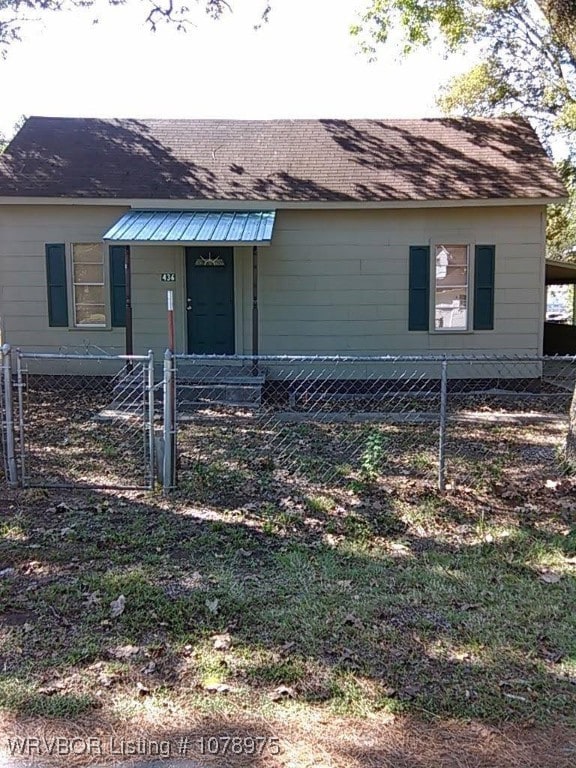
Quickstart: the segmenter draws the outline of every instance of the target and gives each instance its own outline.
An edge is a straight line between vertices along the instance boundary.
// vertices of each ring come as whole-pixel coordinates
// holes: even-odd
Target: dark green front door
[[[222,355],[235,354],[234,314],[234,275],[233,248],[223,247],[195,247],[186,249],[187,321],[189,354],[217,354]]]

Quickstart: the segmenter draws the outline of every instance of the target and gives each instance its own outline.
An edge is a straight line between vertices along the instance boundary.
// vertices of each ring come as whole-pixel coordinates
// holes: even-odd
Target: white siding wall
[[[272,247],[260,249],[260,317],[262,353],[402,354],[473,351],[478,352],[502,351],[535,354],[540,352],[543,322],[544,209],[539,207],[507,207],[501,208],[307,212],[279,211]],[[408,331],[408,246],[438,242],[494,244],[496,249],[495,331],[438,334]],[[250,350],[249,318],[245,317],[245,349]]]
[[[531,354],[540,353],[543,323],[544,209],[539,207],[478,208],[369,211],[278,211],[273,246],[260,249],[260,349],[262,353],[379,354],[498,351]],[[122,208],[99,206],[8,206],[0,207],[0,304],[3,338],[12,344],[41,351],[62,347],[82,349],[88,345],[123,352],[124,329],[99,330],[48,328],[44,245],[48,242],[98,242],[108,227],[124,212]],[[408,331],[408,246],[440,241],[496,245],[495,331],[441,334]],[[142,353],[151,348],[160,356],[166,345],[166,288],[174,288],[178,350],[185,351],[185,281],[183,248],[171,247],[133,247],[133,294],[135,351]],[[237,353],[251,352],[251,250],[238,247],[235,256],[237,299],[236,325]],[[176,283],[170,286],[160,281],[161,272],[176,272]]]
[[[82,329],[50,328],[48,322],[45,243],[66,243],[67,247],[73,242],[99,242],[107,229],[118,219],[125,209],[101,206],[14,206],[0,206],[0,309],[3,340],[25,349],[44,352],[62,349],[72,352],[95,351],[98,347],[109,353],[124,354],[125,329]],[[166,288],[174,288],[177,317],[183,319],[183,252],[180,247],[132,247],[132,267],[134,342],[136,353],[144,353],[151,347],[157,355],[162,355],[167,343]],[[177,345],[182,350],[184,343],[184,325],[181,321],[177,326]],[[161,283],[162,272],[176,272],[176,284]],[[69,295],[69,316],[72,321],[72,303]]]
[[[108,351],[123,353],[124,329],[100,330],[49,328],[48,321],[45,243],[99,242],[104,232],[123,212],[122,208],[102,207],[38,206],[10,206],[0,206],[0,307],[3,339],[15,346],[37,351],[53,351],[63,347],[71,351],[81,351],[92,344]],[[69,299],[70,319],[73,311]]]
[[[169,289],[174,291],[176,339],[176,346],[179,351],[185,351],[185,301],[184,290],[185,278],[183,248],[174,246],[168,247],[142,246],[132,248],[131,258],[133,294],[132,298],[133,314],[134,348],[137,353],[145,352],[149,349],[153,350],[159,360],[167,346],[167,305],[166,294]],[[176,283],[165,283],[161,281],[162,272],[174,272],[176,276]]]

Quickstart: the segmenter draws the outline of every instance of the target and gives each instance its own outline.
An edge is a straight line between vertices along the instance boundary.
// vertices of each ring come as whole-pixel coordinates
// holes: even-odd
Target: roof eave
[[[115,245],[136,247],[157,246],[209,247],[211,246],[240,247],[250,247],[254,246],[263,247],[267,247],[271,245],[271,240],[225,240],[220,241],[200,240],[186,241],[180,240],[176,241],[166,240],[120,240],[104,238],[104,242]]]
[[[543,206],[566,203],[568,199],[566,195],[558,196],[493,198],[466,198],[444,199],[361,201],[312,201],[238,200],[216,200],[194,199],[178,200],[172,199],[63,197],[21,196],[0,196],[0,205],[48,205],[105,206],[146,209],[215,210],[256,210],[303,209],[380,209],[425,208],[482,207]]]

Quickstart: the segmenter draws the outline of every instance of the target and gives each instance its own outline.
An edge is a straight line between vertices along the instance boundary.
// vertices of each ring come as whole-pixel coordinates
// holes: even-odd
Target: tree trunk
[[[576,7],[573,0],[537,0],[538,5],[549,23],[554,36],[563,45],[564,45],[569,56],[572,67],[576,67]]]
[[[565,451],[565,458],[567,463],[572,470],[576,471],[576,386],[575,388],[571,403],[569,414],[569,424],[568,433],[566,438]]]

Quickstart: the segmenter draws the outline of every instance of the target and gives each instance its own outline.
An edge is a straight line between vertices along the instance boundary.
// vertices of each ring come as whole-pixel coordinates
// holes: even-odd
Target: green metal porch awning
[[[275,219],[276,211],[222,211],[134,210],[126,213],[106,232],[103,239],[110,243],[130,245],[146,244],[213,245],[270,245]]]

